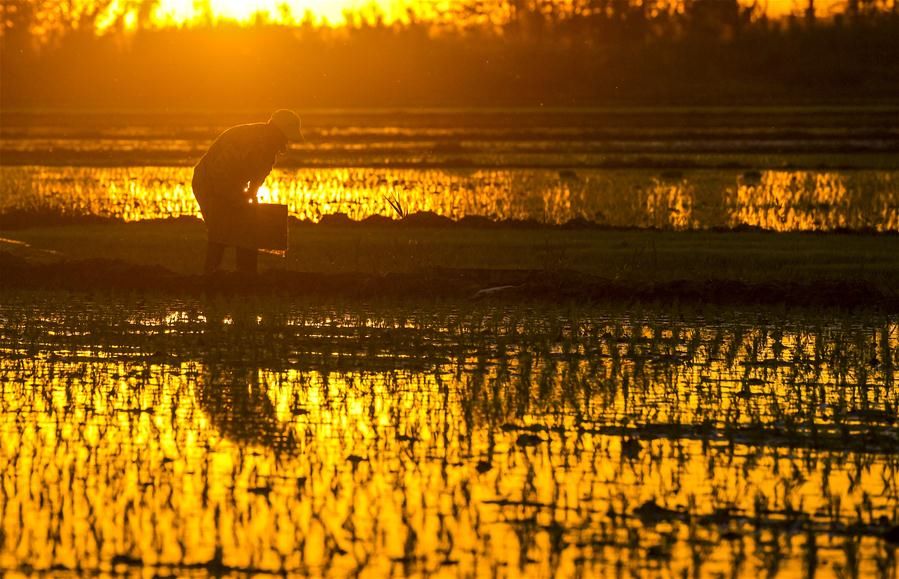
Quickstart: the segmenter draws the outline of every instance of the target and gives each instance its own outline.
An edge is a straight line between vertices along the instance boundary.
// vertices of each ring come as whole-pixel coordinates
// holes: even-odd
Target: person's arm
[[[265,180],[271,172],[274,164],[263,160],[257,166],[252,175],[248,185],[247,194],[251,201],[255,202],[259,188],[264,184]]]
[[[247,190],[247,196],[251,203],[256,203],[258,191],[264,182],[264,176],[261,180],[257,179],[254,179],[249,182]]]

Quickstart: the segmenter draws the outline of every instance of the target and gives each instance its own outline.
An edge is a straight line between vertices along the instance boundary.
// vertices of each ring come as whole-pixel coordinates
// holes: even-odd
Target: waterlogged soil
[[[750,576],[766,573],[896,577],[899,512],[899,397],[894,376],[899,360],[899,322],[894,316],[817,314],[771,310],[650,309],[471,302],[274,300],[262,297],[185,299],[6,291],[0,307],[0,571],[140,572],[171,575],[241,572],[345,575],[358,572],[525,576],[669,573]]]

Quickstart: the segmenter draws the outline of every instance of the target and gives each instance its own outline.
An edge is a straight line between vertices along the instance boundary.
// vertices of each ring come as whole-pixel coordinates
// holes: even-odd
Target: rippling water
[[[895,319],[867,317],[829,319],[772,313],[699,315],[684,312],[480,306],[288,306],[273,302],[207,302],[101,301],[49,294],[2,297],[0,311],[0,569],[109,571],[137,567],[161,573],[248,571],[501,574],[536,576],[661,571],[674,575],[719,572],[742,577],[779,571],[896,576],[896,558],[880,535],[899,520],[899,398],[894,375],[899,359],[899,327]]]
[[[328,214],[343,213],[357,220],[373,215],[396,216],[387,199],[398,199],[407,212],[430,211],[453,219],[474,216],[558,224],[577,219],[610,226],[680,229],[728,228],[750,226],[779,231],[853,229],[899,231],[899,172],[874,170],[843,172],[795,171],[699,171],[597,170],[567,171],[495,169],[466,170],[345,168],[341,169],[284,169],[273,172],[260,194],[260,200],[286,203],[294,216],[316,222]],[[180,167],[0,167],[2,182],[0,213],[14,209],[116,217],[129,221],[199,214],[190,189],[191,168]]]

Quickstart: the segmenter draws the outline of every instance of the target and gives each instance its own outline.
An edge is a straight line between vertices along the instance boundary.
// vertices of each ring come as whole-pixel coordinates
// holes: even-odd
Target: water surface
[[[281,304],[263,301],[164,302],[140,299],[8,294],[0,302],[0,570],[123,571],[130,567],[160,574],[197,572],[430,573],[521,575],[643,573],[756,575],[773,572],[896,576],[896,555],[879,534],[899,521],[899,437],[895,369],[899,363],[899,326],[894,319],[869,316],[819,318],[809,314],[607,310],[517,306]]]

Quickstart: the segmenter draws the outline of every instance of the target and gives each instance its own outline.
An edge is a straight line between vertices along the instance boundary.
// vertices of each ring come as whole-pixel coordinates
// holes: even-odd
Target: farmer
[[[227,245],[236,247],[237,271],[254,274],[257,269],[258,250],[254,241],[253,208],[258,190],[271,171],[278,155],[285,152],[289,142],[303,139],[299,117],[292,111],[283,109],[274,112],[268,122],[239,125],[228,129],[218,137],[194,169],[192,188],[200,207],[207,230],[207,249],[204,270],[207,274],[219,270]]]

